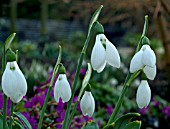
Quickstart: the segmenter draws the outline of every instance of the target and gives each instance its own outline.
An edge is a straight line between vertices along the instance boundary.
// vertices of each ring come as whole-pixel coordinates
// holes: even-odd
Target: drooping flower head
[[[120,57],[118,52],[115,46],[108,40],[104,34],[98,34],[96,37],[95,45],[94,45],[91,56],[91,60],[92,68],[98,72],[98,73],[102,72],[106,65],[106,63],[107,63],[114,67],[119,68],[120,66]]]
[[[2,79],[2,89],[4,93],[4,94],[10,98],[12,102],[17,103],[23,98],[24,95],[25,97],[27,90],[27,83],[25,78],[18,65],[16,61],[11,61],[13,62],[7,62],[6,68],[3,74]]]
[[[133,73],[141,69],[143,69],[143,71],[147,77],[148,79],[153,80],[155,78],[156,74],[156,57],[154,52],[150,47],[149,45],[143,45],[141,49],[139,49],[141,50],[137,52],[132,59],[130,65],[130,72]]]
[[[71,88],[66,76],[65,71],[66,70],[62,70],[66,68],[63,68],[59,75],[54,87],[54,97],[57,103],[58,101],[59,103],[59,98],[61,98],[63,102],[64,104],[64,102],[68,102],[70,100],[71,96]],[[61,68],[60,69],[61,71]]]
[[[146,108],[148,106],[151,99],[151,91],[148,83],[147,80],[142,80],[137,90],[136,98],[136,102],[137,102],[139,108]]]

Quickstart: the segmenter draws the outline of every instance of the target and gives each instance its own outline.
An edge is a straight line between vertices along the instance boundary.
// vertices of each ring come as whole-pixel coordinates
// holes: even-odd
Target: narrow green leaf
[[[94,22],[96,22],[98,18],[102,8],[103,8],[103,5],[101,5],[94,13],[90,21],[88,32],[88,36],[90,33],[92,25],[93,27]]]
[[[24,126],[18,121],[14,121],[14,123],[13,128],[16,129],[24,129]]]
[[[96,124],[98,123],[92,122],[88,124],[82,129],[99,129],[98,125]]]
[[[3,117],[1,113],[0,116],[0,129],[3,129]],[[9,128],[7,124],[6,122],[6,129],[10,129]]]
[[[134,122],[130,122],[130,123],[126,125],[124,129],[140,129],[141,125],[141,121],[132,121]]]
[[[115,121],[115,125],[114,129],[125,129],[123,128],[127,125],[125,124],[128,124],[129,121],[134,117],[138,117],[141,115],[138,113],[130,113],[126,114],[119,118]]]
[[[19,112],[14,112],[14,116],[15,114],[22,122],[24,127],[25,125],[26,129],[32,129],[32,128],[29,122],[25,117],[24,115]]]
[[[14,33],[12,34],[6,39],[5,44],[5,53],[8,49],[9,47],[10,49],[10,46],[16,34],[17,33]]]

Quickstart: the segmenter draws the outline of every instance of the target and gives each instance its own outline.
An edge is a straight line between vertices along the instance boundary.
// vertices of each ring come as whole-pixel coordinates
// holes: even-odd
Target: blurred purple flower
[[[86,73],[86,69],[82,68],[80,70],[80,74],[83,75],[87,74]]]
[[[162,113],[166,115],[168,117],[170,117],[170,107],[166,106],[162,109]]]
[[[109,116],[110,114],[111,116],[113,109],[113,107],[111,106],[107,106],[106,110]]]
[[[139,111],[142,115],[146,114],[150,107],[148,106],[145,108],[140,109],[140,111]]]
[[[27,112],[22,112],[22,113],[27,119],[31,125],[33,129],[37,129],[37,124],[36,126],[37,121],[36,118],[35,120],[33,116],[29,116],[31,115]]]
[[[0,109],[4,108],[3,107],[3,93],[0,93],[0,103],[1,101],[0,105]]]

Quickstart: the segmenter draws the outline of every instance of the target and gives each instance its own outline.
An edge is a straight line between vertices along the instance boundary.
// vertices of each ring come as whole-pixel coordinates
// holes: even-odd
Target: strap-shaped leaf
[[[12,34],[6,39],[5,44],[5,53],[8,49],[9,47],[10,49],[10,46],[16,34],[17,33],[14,33]]]
[[[14,116],[15,115],[23,122],[21,124],[25,127],[27,128],[25,129],[32,129],[32,128],[29,122],[25,117],[24,115],[19,112],[14,112]]]
[[[140,115],[139,113],[130,113],[126,114],[116,120],[115,123],[114,129],[124,129],[124,128],[132,118],[137,117],[141,116]]]
[[[92,122],[88,124],[84,127],[82,128],[85,129],[99,129],[98,125],[96,124],[98,123]]]
[[[130,123],[126,125],[124,129],[140,129],[141,125],[141,122],[139,121],[132,121],[134,122],[130,122]]]
[[[0,116],[0,129],[3,129],[3,117],[1,113]],[[6,122],[6,129],[10,129],[9,128],[7,124]]]
[[[94,13],[90,21],[88,32],[88,36],[89,35],[92,27],[94,23],[95,22],[96,22],[98,18],[102,8],[103,8],[103,5],[101,5]]]
[[[14,123],[13,128],[16,129],[24,129],[24,126],[18,121],[14,121]]]

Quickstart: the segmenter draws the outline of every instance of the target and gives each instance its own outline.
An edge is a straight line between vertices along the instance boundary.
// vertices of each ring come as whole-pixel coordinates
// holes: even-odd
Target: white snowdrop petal
[[[60,93],[61,91],[60,95],[61,94],[62,101],[64,102],[68,102],[70,100],[71,96],[71,90],[69,82],[66,80],[62,80],[61,85],[60,89],[61,87]]]
[[[153,67],[145,66],[143,70],[148,79],[153,80],[154,80],[154,79],[156,75],[156,65]]]
[[[103,67],[106,59],[106,53],[105,49],[102,44],[100,40],[100,35],[97,35],[96,38],[95,44],[92,50],[91,59],[92,68],[97,71],[97,70],[102,68],[102,65]]]
[[[150,47],[149,45],[143,45],[143,47],[141,49],[143,50],[142,63],[145,65],[152,67],[154,67],[156,63],[156,56],[154,52]]]
[[[142,62],[142,59],[143,51],[140,51],[136,53],[133,57],[130,63],[130,72],[133,73],[139,70],[144,66]]]
[[[151,91],[147,81],[146,80],[142,80],[141,83],[138,88],[136,96],[136,100],[139,108],[142,108],[147,107],[150,101],[151,97]]]
[[[98,73],[102,72],[104,69],[106,65],[106,60],[103,65],[98,69],[97,70]]]
[[[54,98],[57,103],[59,102],[60,95],[59,86],[60,84],[58,80],[57,80],[54,87]]]
[[[93,97],[91,93],[92,92],[85,91],[85,92],[80,102],[80,107],[83,114],[85,117],[87,115],[91,117],[93,115],[95,108],[95,102]]]
[[[16,62],[16,61],[12,62],[8,62],[6,66],[6,68],[3,74],[2,79],[2,87],[3,91],[6,95],[6,96],[10,97],[10,99],[15,103],[19,103],[17,102],[21,101],[22,97],[26,95],[27,89],[27,83],[25,78],[23,74],[19,68]],[[11,69],[12,68],[14,69]]]
[[[106,59],[109,64],[114,67],[119,68],[120,68],[120,57],[118,52],[115,46],[107,39],[106,42]]]

